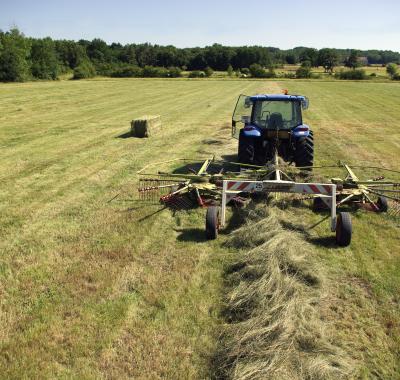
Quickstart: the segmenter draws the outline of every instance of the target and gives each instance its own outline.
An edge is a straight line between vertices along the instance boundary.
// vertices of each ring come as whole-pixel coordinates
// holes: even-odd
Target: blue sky
[[[143,1],[114,0],[110,1],[98,0],[68,0],[0,0],[0,29],[6,30],[15,25],[28,36],[39,37],[49,36],[58,39],[91,39],[98,37],[108,42],[135,43],[148,42],[160,44],[172,44],[179,47],[206,46],[215,42],[231,46],[250,45],[276,46],[284,49],[299,46],[371,49],[386,49],[400,51],[400,1],[396,0],[346,0],[323,1],[305,0],[280,0],[249,1],[225,0],[173,1],[151,0]]]

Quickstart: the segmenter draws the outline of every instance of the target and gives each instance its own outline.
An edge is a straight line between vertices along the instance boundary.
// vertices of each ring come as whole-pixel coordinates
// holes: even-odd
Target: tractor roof
[[[252,102],[257,101],[305,101],[306,97],[299,95],[295,95],[275,94],[260,94],[258,95],[250,96],[250,99]]]

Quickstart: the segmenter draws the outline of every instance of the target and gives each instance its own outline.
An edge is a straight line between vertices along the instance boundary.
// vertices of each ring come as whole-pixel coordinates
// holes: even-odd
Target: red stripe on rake
[[[331,186],[323,185],[325,186],[323,186],[327,193],[330,194],[332,193],[332,189]]]
[[[227,187],[229,189],[230,189],[238,182],[228,182]]]
[[[317,186],[315,185],[311,185],[310,183],[309,188],[315,193],[320,193],[320,192]]]
[[[242,185],[241,183],[237,189],[238,190],[242,191],[243,190],[250,184],[247,183],[242,183]]]

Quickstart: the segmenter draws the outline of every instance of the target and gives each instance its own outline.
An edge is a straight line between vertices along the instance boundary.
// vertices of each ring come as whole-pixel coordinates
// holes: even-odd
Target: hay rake
[[[330,210],[330,230],[336,233],[336,240],[339,245],[343,246],[350,245],[352,230],[350,214],[344,211],[337,212],[337,208],[344,205],[356,205],[375,211],[388,211],[388,200],[394,204],[393,210],[396,215],[400,207],[400,183],[386,180],[383,175],[364,181],[360,180],[349,165],[341,163],[336,165],[312,167],[315,169],[328,168],[345,168],[347,175],[343,178],[332,178],[330,182],[297,182],[293,179],[297,175],[293,170],[310,169],[306,167],[294,169],[286,164],[279,164],[277,153],[273,159],[264,166],[250,165],[224,161],[216,161],[214,157],[198,161],[187,159],[177,159],[149,165],[138,172],[139,178],[138,194],[140,200],[160,203],[174,210],[187,209],[200,206],[206,208],[206,236],[210,239],[216,239],[219,230],[225,226],[227,204],[242,204],[247,201],[252,194],[260,194],[265,197],[270,193],[284,193],[297,194],[304,199],[313,199],[314,209],[324,208]],[[155,174],[146,173],[151,166],[159,167],[163,164],[178,161],[196,163],[199,169],[188,167],[185,173],[159,171]],[[231,165],[240,165],[241,170],[232,172],[228,170]],[[382,172],[388,169],[379,168]]]
[[[147,201],[151,203],[161,203],[170,208],[175,210],[188,209],[194,206],[192,199],[188,195],[187,190],[189,185],[188,181],[178,181],[175,179],[170,180],[162,178],[143,178],[139,180],[138,194],[139,192],[139,200],[143,201]]]
[[[340,178],[332,178],[331,182],[336,184],[338,193],[337,200],[337,207],[344,205],[348,205],[363,208],[370,211],[380,212],[384,212],[388,211],[390,201],[395,213],[400,207],[400,183],[392,180],[385,180],[383,173],[379,173],[380,175],[370,179],[363,181],[354,173],[354,169],[373,169],[382,172],[388,172],[400,174],[400,172],[380,167],[362,166],[355,166],[351,167],[344,163],[339,162],[336,167],[343,168],[346,172],[344,179]],[[316,210],[327,208],[324,200],[317,197],[314,199],[313,208]],[[335,167],[336,166],[320,166],[315,169],[320,168]]]
[[[137,173],[140,175],[138,191],[140,200],[147,200],[160,203],[174,210],[187,209],[197,206],[203,207],[207,207],[217,202],[219,197],[218,186],[216,176],[207,172],[210,165],[214,160],[214,158],[210,158],[202,161],[200,169],[196,170],[189,168],[190,173],[181,174],[175,173],[170,173],[159,171],[156,178],[153,174],[151,178],[148,178],[149,174],[144,173],[144,170],[154,165],[160,165],[160,163],[149,165]],[[193,161],[186,159],[178,159],[164,162],[165,163],[176,161]]]

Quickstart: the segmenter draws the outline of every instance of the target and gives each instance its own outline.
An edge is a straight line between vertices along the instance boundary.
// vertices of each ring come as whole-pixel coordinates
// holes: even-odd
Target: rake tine
[[[116,199],[116,198],[120,196],[121,193],[116,194],[114,197],[113,197],[106,202],[109,203]]]
[[[375,191],[382,192],[399,193],[400,193],[400,190],[385,189],[381,189],[376,188],[372,189]]]
[[[368,189],[368,191],[379,196],[385,197],[394,201],[399,202],[400,202],[400,199],[398,198],[393,197],[389,195],[380,193],[370,189]]]

